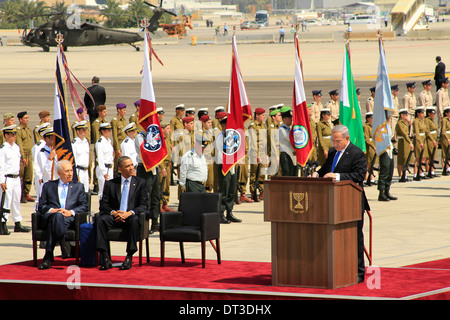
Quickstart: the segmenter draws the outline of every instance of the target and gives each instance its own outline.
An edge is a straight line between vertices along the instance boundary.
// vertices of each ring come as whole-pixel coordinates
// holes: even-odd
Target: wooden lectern
[[[271,221],[272,243],[272,285],[294,286],[335,289],[341,287],[357,284],[357,269],[358,265],[357,244],[357,221],[361,219],[361,196],[362,188],[351,181],[335,182],[330,178],[271,177],[272,179],[264,182],[265,193],[264,204],[264,221]]]

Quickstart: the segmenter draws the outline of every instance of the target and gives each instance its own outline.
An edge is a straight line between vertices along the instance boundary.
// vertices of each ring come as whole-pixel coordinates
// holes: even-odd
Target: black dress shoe
[[[220,215],[220,223],[223,224],[228,224],[232,222],[230,221],[225,217],[224,212],[221,212]]]
[[[395,197],[391,195],[389,191],[387,191],[386,190],[385,195],[389,200],[398,200],[398,197]]]
[[[235,217],[232,212],[227,212],[227,214],[226,219],[230,221],[230,222],[234,222],[238,223],[243,221],[242,220]]]
[[[389,199],[386,195],[384,191],[380,191],[378,199],[378,201],[386,201],[384,202],[390,201]]]
[[[128,255],[127,255],[124,262],[123,263],[120,268],[120,270],[128,270],[132,268],[132,256]]]
[[[27,228],[22,226],[20,222],[17,222],[15,223],[14,232],[20,232],[27,233],[31,231],[31,229]]]
[[[112,268],[113,267],[111,262],[109,258],[104,258],[102,263],[99,269],[100,270],[107,270]]]
[[[50,269],[51,267],[51,261],[48,259],[44,259],[43,261],[38,268],[40,270]]]

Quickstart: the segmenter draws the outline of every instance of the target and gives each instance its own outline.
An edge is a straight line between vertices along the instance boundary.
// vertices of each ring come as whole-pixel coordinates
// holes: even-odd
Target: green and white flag
[[[339,119],[340,123],[348,128],[351,142],[357,146],[364,152],[366,151],[365,141],[359,103],[357,97],[356,90],[352,73],[350,61],[348,44],[346,44],[343,65],[343,70],[341,88],[340,102]]]

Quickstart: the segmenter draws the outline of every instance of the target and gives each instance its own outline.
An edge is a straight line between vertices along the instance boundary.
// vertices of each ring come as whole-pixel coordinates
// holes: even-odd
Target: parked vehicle
[[[255,21],[245,21],[240,24],[240,26],[241,30],[248,29],[258,29],[262,27]]]

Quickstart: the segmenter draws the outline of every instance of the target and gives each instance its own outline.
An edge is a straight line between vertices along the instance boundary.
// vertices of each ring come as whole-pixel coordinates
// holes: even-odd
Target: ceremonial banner
[[[374,138],[377,156],[381,154],[390,146],[392,134],[390,125],[387,121],[389,117],[395,110],[394,104],[391,92],[391,87],[387,69],[385,56],[381,36],[379,42],[379,61],[377,78],[375,92],[373,116],[372,134]]]
[[[142,161],[146,171],[151,171],[163,161],[167,155],[167,148],[163,136],[162,131],[157,113],[156,106],[155,97],[152,80],[152,74],[150,68],[150,57],[149,53],[151,40],[147,28],[145,31],[146,36],[144,38],[144,62],[142,74],[141,93],[141,102],[138,122],[146,131],[145,137],[144,141],[140,147],[140,153]]]
[[[348,44],[345,45],[345,53],[343,63],[343,68],[341,88],[340,102],[339,119],[340,123],[348,128],[351,142],[357,146],[364,152],[366,151],[366,147],[362,122],[361,113],[353,77],[351,67]]]
[[[55,84],[54,109],[54,121],[53,126],[55,141],[54,147],[56,151],[58,161],[67,160],[71,162],[73,167],[73,180],[78,182],[78,179],[75,168],[75,162],[73,154],[70,136],[70,127],[68,119],[68,112],[66,104],[63,86],[61,77],[60,66],[62,49],[60,45],[58,47],[56,63]]]
[[[290,132],[290,140],[296,154],[297,163],[301,166],[305,166],[306,163],[313,148],[313,142],[311,138],[311,131],[303,80],[303,75],[301,65],[301,61],[298,37],[296,33],[294,37],[295,51],[295,72],[293,96],[293,118],[292,129]]]
[[[231,76],[229,92],[228,108],[227,112],[229,113],[228,117],[223,146],[223,155],[222,172],[225,176],[231,168],[242,158],[245,156],[245,143],[244,116],[246,121],[251,118],[251,107],[248,100],[244,84],[240,68],[236,43],[236,38],[233,34],[232,41],[232,57]]]

